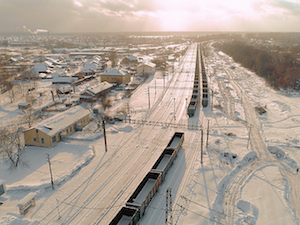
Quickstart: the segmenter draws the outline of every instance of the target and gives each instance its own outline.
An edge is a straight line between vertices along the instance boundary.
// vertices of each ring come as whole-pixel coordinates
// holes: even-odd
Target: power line
[[[220,212],[218,211],[205,206],[199,203],[198,203],[186,198],[185,196],[181,196],[182,198],[195,204],[208,209],[212,211],[214,211],[225,216],[229,216],[227,215],[222,212]]]
[[[139,120],[135,120],[131,119],[129,123],[129,121],[125,121],[123,120],[122,122],[134,124],[146,125],[151,126],[166,127],[181,128],[191,130],[201,130],[203,129],[202,125],[193,125],[186,124],[172,123],[156,121]]]
[[[214,222],[219,224],[223,224],[219,222],[210,218],[204,216],[189,209],[181,205],[177,204],[177,205],[183,209],[191,212],[206,219]]]

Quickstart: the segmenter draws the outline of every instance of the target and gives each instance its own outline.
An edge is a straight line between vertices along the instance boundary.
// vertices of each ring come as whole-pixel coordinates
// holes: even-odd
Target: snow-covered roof
[[[21,205],[19,206],[24,206],[25,205],[32,199],[36,197],[36,193],[34,192],[30,192],[32,193],[27,194],[24,198],[20,200],[18,206]]]
[[[133,56],[127,56],[126,59],[127,57],[130,61],[137,60],[137,57]]]
[[[46,71],[46,64],[44,63],[38,63],[34,65],[34,68],[37,69],[45,69]]]
[[[94,72],[94,69],[92,68],[86,67],[84,68],[79,72],[84,73],[90,73]]]
[[[47,61],[53,64],[59,65],[61,63],[56,60],[52,58],[47,58]]]
[[[144,63],[137,66],[137,67],[141,67],[146,66],[153,68],[157,65],[151,62],[146,62],[148,63]]]
[[[57,72],[55,72],[51,74],[52,78],[55,78],[60,77],[60,74]]]
[[[22,106],[25,107],[31,104],[29,103],[18,103],[18,106]]]
[[[79,105],[72,108],[71,108],[64,112],[60,113],[45,120],[44,120],[35,126],[33,127],[36,129],[41,131],[46,134],[50,136],[52,136],[58,133],[63,130],[67,127],[77,122],[82,118],[90,114],[89,110],[85,109],[81,106],[80,107]]]
[[[45,63],[45,66],[53,68],[51,67],[53,67],[55,66],[51,63],[53,62],[47,61],[43,62]]]
[[[52,83],[72,83],[72,82],[77,80],[77,78],[75,77],[56,77],[52,79]]]
[[[101,82],[101,83],[95,86],[85,88],[87,89],[85,90],[80,93],[81,95],[85,93],[87,93],[93,96],[103,91],[112,87],[113,85],[105,81],[106,82]]]
[[[126,70],[114,68],[114,69],[108,71],[101,74],[101,75],[110,76],[124,76],[128,73],[127,72]]]
[[[39,75],[37,75],[41,78],[45,78],[49,76],[48,75],[44,73],[39,73]]]

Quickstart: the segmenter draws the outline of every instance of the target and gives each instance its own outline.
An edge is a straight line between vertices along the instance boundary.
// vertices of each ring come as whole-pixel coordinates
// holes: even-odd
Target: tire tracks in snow
[[[263,129],[254,109],[245,93],[236,81],[232,79],[233,73],[227,71],[227,73],[230,78],[230,82],[241,98],[247,124],[250,130],[249,134],[253,151],[257,154],[257,160],[255,156],[249,161],[253,162],[239,165],[228,175],[223,178],[219,184],[218,191],[213,207],[214,210],[225,213],[226,217],[218,215],[212,210],[210,214],[211,221],[216,221],[222,224],[235,224],[236,205],[241,196],[241,187],[246,184],[252,174],[259,169],[272,164],[277,166],[287,179],[289,183],[296,187],[296,191],[291,189],[291,198],[293,202],[289,207],[293,214],[293,219],[297,221],[299,217],[299,211],[300,207],[298,195],[300,192],[300,188],[290,172],[285,169],[282,164],[275,160],[272,155],[268,152],[264,136]],[[221,85],[220,91],[226,92],[224,88],[222,84]],[[227,94],[222,93],[225,97]]]

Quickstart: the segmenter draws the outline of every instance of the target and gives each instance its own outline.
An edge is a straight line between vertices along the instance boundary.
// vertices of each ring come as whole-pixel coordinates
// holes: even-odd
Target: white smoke
[[[25,26],[23,26],[24,32],[28,32],[32,34],[42,33],[46,33],[49,31],[45,29],[36,29],[35,31],[31,31],[30,29]]]

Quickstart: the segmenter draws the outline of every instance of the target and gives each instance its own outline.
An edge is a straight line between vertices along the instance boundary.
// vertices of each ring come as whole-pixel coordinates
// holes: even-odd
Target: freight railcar
[[[178,132],[176,132],[173,136],[172,138],[165,149],[160,156],[153,166],[151,170],[151,172],[158,172],[162,174],[162,181],[164,180],[167,173],[170,167],[171,167],[184,140],[184,133]]]
[[[152,198],[157,191],[162,181],[161,173],[151,172],[149,172],[144,178],[132,195],[126,203],[126,206],[130,207],[134,207],[138,209],[141,216],[143,216],[147,207],[149,204]]]
[[[137,225],[140,218],[140,216],[139,212],[137,208],[123,207],[122,208],[114,218],[109,224],[110,225]]]
[[[180,132],[175,132],[168,144],[148,174],[144,178],[135,190],[126,203],[126,207],[122,207],[122,208],[112,220],[109,225],[137,225],[140,218],[144,215],[145,211],[151,200],[157,191],[161,183],[165,177],[177,154],[184,140],[184,133]]]

